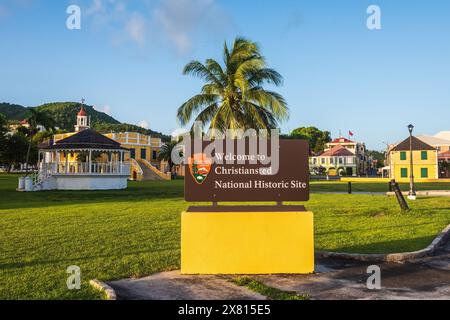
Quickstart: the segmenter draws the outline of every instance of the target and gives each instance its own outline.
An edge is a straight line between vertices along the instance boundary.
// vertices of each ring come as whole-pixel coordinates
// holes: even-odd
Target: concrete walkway
[[[250,276],[271,287],[301,294],[308,293],[312,299],[381,299],[385,300],[398,299],[450,299],[450,242],[433,256],[410,263],[402,264],[383,263],[379,265],[381,269],[381,290],[369,290],[366,286],[366,281],[369,276],[366,272],[368,263],[364,263],[349,261],[318,261],[315,275],[270,275]],[[157,274],[141,279],[126,279],[107,283],[115,289],[119,299],[172,300],[257,300],[266,298],[245,288],[233,284],[229,281],[233,276],[182,276],[178,271]]]
[[[119,300],[265,300],[264,296],[253,292],[243,287],[235,285],[224,278],[217,276],[182,276],[179,271],[172,271],[155,274],[151,276],[139,279],[129,279],[114,281],[107,283],[115,290]]]

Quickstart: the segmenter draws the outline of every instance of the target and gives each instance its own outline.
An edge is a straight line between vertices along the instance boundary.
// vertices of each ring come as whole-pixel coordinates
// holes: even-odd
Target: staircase
[[[51,174],[47,172],[35,172],[27,177],[21,177],[18,179],[23,181],[21,183],[19,180],[19,186],[16,190],[18,191],[33,192],[35,191],[50,190],[54,187],[54,182],[53,178]]]
[[[145,160],[136,160],[142,170],[143,174],[143,181],[166,181],[171,180],[170,176],[161,172],[155,167]]]

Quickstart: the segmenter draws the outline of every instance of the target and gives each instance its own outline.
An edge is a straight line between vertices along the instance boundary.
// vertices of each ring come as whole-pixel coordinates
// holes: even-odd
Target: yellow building
[[[413,173],[415,181],[421,182],[438,179],[438,151],[433,147],[413,136],[411,142],[412,147],[413,165]],[[411,168],[410,161],[411,160],[410,153],[410,138],[408,138],[398,144],[389,151],[388,160],[390,164],[390,178],[400,182],[408,182],[410,179]]]
[[[131,180],[170,180],[170,174],[164,173],[162,172],[161,163],[158,159],[159,152],[162,146],[162,142],[160,138],[154,138],[143,134],[132,132],[126,132],[124,133],[113,133],[105,134],[107,137],[120,143],[122,147],[129,149],[129,153],[125,157],[125,161],[129,161],[131,164]]]
[[[160,138],[156,138],[139,133],[133,132],[116,133],[112,132],[103,135],[108,138],[120,143],[120,146],[129,150],[129,152],[125,153],[123,161],[130,163],[130,178],[133,180],[170,180],[170,173],[168,174],[161,172],[161,168],[160,161],[158,161],[158,154],[163,144]],[[75,132],[55,135],[53,139],[55,142],[71,136],[76,133],[90,128],[90,119],[83,107],[77,115],[77,123],[75,126]],[[77,157],[77,155],[71,155],[71,157]]]

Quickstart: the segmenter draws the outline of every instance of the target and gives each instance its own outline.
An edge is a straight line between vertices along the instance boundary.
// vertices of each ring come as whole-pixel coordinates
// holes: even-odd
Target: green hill
[[[106,113],[95,110],[93,106],[84,105],[85,110],[91,118],[91,126],[98,131],[102,133],[107,133],[112,131],[119,132],[123,132],[127,131],[136,132],[161,138],[165,142],[170,141],[170,137],[159,132],[157,132],[137,126],[123,123],[106,114]],[[56,121],[56,126],[65,131],[73,131],[76,121],[76,117],[81,107],[81,103],[71,102],[59,102],[55,103],[50,103],[35,107],[37,110],[45,112]],[[29,108],[18,105],[6,103],[0,103],[0,113],[4,114],[9,121],[19,121],[27,118]]]
[[[0,113],[4,115],[5,115],[8,120],[17,121],[23,120],[24,119],[29,115],[28,112],[28,108],[25,107],[20,105],[14,104],[4,103],[0,103]]]
[[[61,103],[54,103],[44,104],[35,108],[40,111],[45,112],[54,119],[58,127],[61,129],[69,131],[73,131],[74,125],[76,122],[77,114],[82,106],[80,103],[70,102],[65,102]],[[85,110],[91,118],[92,127],[99,123],[120,124],[120,122],[108,115],[102,112],[95,110],[92,106],[84,105]]]

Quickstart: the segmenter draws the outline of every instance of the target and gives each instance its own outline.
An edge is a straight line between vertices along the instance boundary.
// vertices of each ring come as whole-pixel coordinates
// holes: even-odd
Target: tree
[[[27,146],[29,145],[27,137],[21,133],[16,133],[16,134],[6,137],[4,144],[4,148],[1,154],[1,161],[8,165],[8,172],[10,172],[13,166],[17,164],[24,163],[26,158],[27,150]]]
[[[379,170],[379,168],[383,168],[385,165],[385,153],[383,152],[378,151],[374,150],[368,150],[367,153],[370,158],[371,156],[373,160],[377,160],[376,166]]]
[[[439,173],[444,177],[448,176],[448,172],[450,172],[450,162],[448,162],[445,160],[441,161],[440,161],[438,166],[439,168]]]
[[[166,161],[168,164],[169,170],[172,174],[172,170],[174,166],[174,163],[172,157],[172,152],[177,149],[181,158],[183,152],[182,151],[180,147],[176,141],[172,141],[162,146],[158,155],[158,160],[161,161]]]
[[[326,143],[331,142],[331,133],[327,131],[322,131],[315,127],[301,127],[292,131],[290,137],[298,139],[304,139],[309,141],[311,150],[315,153],[318,153],[324,150]]]
[[[152,137],[161,138],[162,141],[166,142],[170,141],[170,137],[161,133],[162,132],[157,132],[152,130],[143,128],[138,126],[125,123],[121,124],[100,123],[96,123],[93,125],[93,129],[100,133],[121,132],[136,132],[147,135]]]
[[[55,130],[55,123],[53,119],[48,116],[45,112],[38,111],[35,109],[30,109],[30,115],[27,120],[29,127],[30,133],[29,138],[29,142],[25,161],[26,171],[26,175],[28,175],[28,163],[30,159],[30,153],[33,142],[33,138],[39,131],[38,126],[42,126],[48,130]]]
[[[8,130],[7,129],[7,124],[6,117],[2,114],[0,112],[0,159],[2,159],[2,155],[5,151],[6,145],[6,134]]]
[[[261,54],[259,46],[255,43],[243,38],[236,38],[233,47],[230,52],[225,41],[223,52],[223,66],[215,60],[209,59],[203,64],[197,61],[193,61],[187,64],[183,70],[184,75],[191,75],[203,79],[206,83],[202,88],[200,93],[191,98],[178,109],[177,117],[182,126],[186,125],[194,118],[205,126],[209,125],[210,129],[218,129],[222,131],[229,129],[256,129],[273,129],[278,127],[278,123],[289,118],[289,113],[286,101],[280,94],[263,89],[263,85],[268,84],[278,86],[282,85],[282,76],[276,71],[267,67],[265,59]]]

